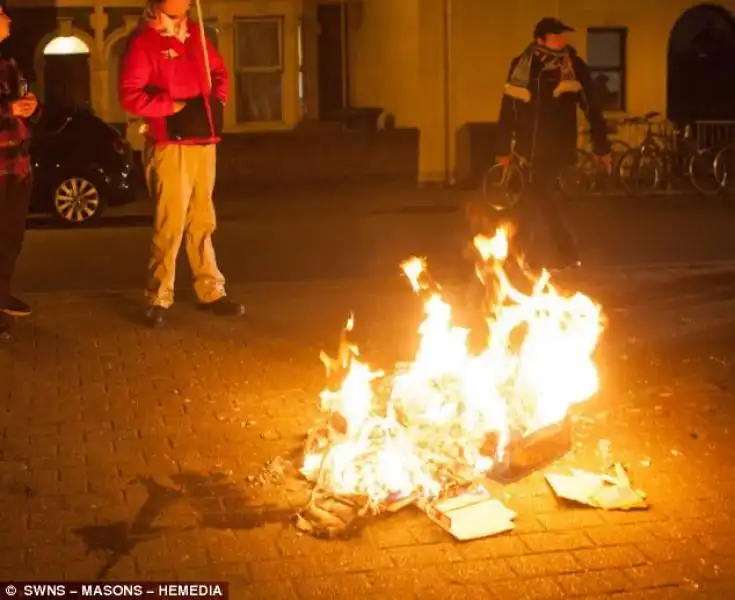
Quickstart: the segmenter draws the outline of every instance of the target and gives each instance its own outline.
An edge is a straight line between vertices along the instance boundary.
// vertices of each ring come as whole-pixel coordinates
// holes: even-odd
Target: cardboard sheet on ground
[[[433,503],[421,503],[420,506],[430,518],[457,539],[463,541],[496,535],[509,531],[514,528],[513,520],[517,515],[499,501],[490,497],[485,488]]]
[[[616,510],[647,509],[646,495],[642,491],[633,489],[630,481],[625,471],[621,465],[615,465],[615,477],[573,469],[571,475],[547,474],[546,479],[557,497],[589,506],[606,510]]]

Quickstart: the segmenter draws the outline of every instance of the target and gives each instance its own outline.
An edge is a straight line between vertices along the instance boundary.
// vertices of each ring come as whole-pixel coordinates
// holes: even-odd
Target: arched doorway
[[[672,29],[669,40],[668,57],[668,116],[672,121],[681,123],[702,120],[735,120],[735,22],[733,15],[724,7],[713,4],[703,4],[694,7],[683,13]]]
[[[91,108],[90,50],[86,43],[77,37],[73,36],[58,36],[50,41],[43,50],[44,60],[44,101],[51,106],[62,106],[78,108]]]

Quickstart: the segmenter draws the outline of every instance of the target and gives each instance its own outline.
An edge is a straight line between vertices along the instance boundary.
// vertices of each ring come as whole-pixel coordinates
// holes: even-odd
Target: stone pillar
[[[445,45],[445,0],[422,0],[419,4],[419,45],[418,58],[420,98],[419,115],[420,140],[419,145],[419,184],[442,183],[450,179],[452,150],[454,134],[447,135],[447,129],[451,127],[451,119],[447,122],[449,108],[446,96],[446,82],[449,75],[446,68]]]
[[[298,41],[298,35],[300,20],[300,12],[296,6],[288,5],[288,11],[284,14],[283,37],[283,97],[284,101],[283,110],[283,120],[286,125],[292,127],[299,123],[301,116],[298,85],[299,78]]]
[[[103,6],[95,6],[91,19],[94,35],[95,47],[90,56],[92,99],[92,107],[99,116],[107,121],[109,115],[110,100],[109,95],[109,79],[108,58],[105,52],[105,31],[108,23],[108,19]]]
[[[66,37],[70,37],[74,35],[73,28],[73,21],[72,17],[57,17],[57,29],[60,36]]]
[[[305,105],[306,111],[304,117],[311,120],[318,120],[319,116],[318,106],[319,102],[318,83],[319,79],[318,68],[318,50],[319,28],[317,20],[317,0],[304,0],[301,21],[302,52]]]

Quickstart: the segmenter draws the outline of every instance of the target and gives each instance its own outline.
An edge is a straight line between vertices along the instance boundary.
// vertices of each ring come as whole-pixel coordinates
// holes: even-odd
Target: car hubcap
[[[79,223],[86,221],[95,215],[99,207],[100,200],[98,191],[94,184],[83,178],[70,178],[59,185],[56,190],[54,198],[55,209],[62,218],[67,221]]]

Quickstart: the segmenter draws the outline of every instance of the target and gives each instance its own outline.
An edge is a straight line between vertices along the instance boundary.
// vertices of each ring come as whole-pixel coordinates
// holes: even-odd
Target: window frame
[[[285,19],[284,15],[266,15],[262,16],[236,16],[234,20],[234,32],[233,39],[234,48],[233,75],[236,80],[241,74],[262,73],[280,73],[281,97],[281,119],[271,121],[251,121],[241,119],[239,106],[240,100],[239,85],[236,85],[236,118],[238,124],[243,125],[262,123],[283,123],[285,107],[283,94],[285,71],[285,56],[284,39]],[[241,45],[240,23],[273,23],[277,23],[278,37],[279,63],[277,66],[259,67],[248,66],[244,67],[239,66]]]
[[[621,27],[588,27],[586,33],[587,38],[586,41],[588,50],[587,55],[587,64],[592,80],[596,74],[606,74],[613,73],[619,76],[620,86],[620,103],[618,107],[614,108],[603,108],[607,112],[624,112],[627,110],[628,70],[627,51],[629,31],[628,27]],[[596,34],[615,34],[618,38],[620,44],[619,65],[591,65],[589,61],[589,43],[590,37]]]

